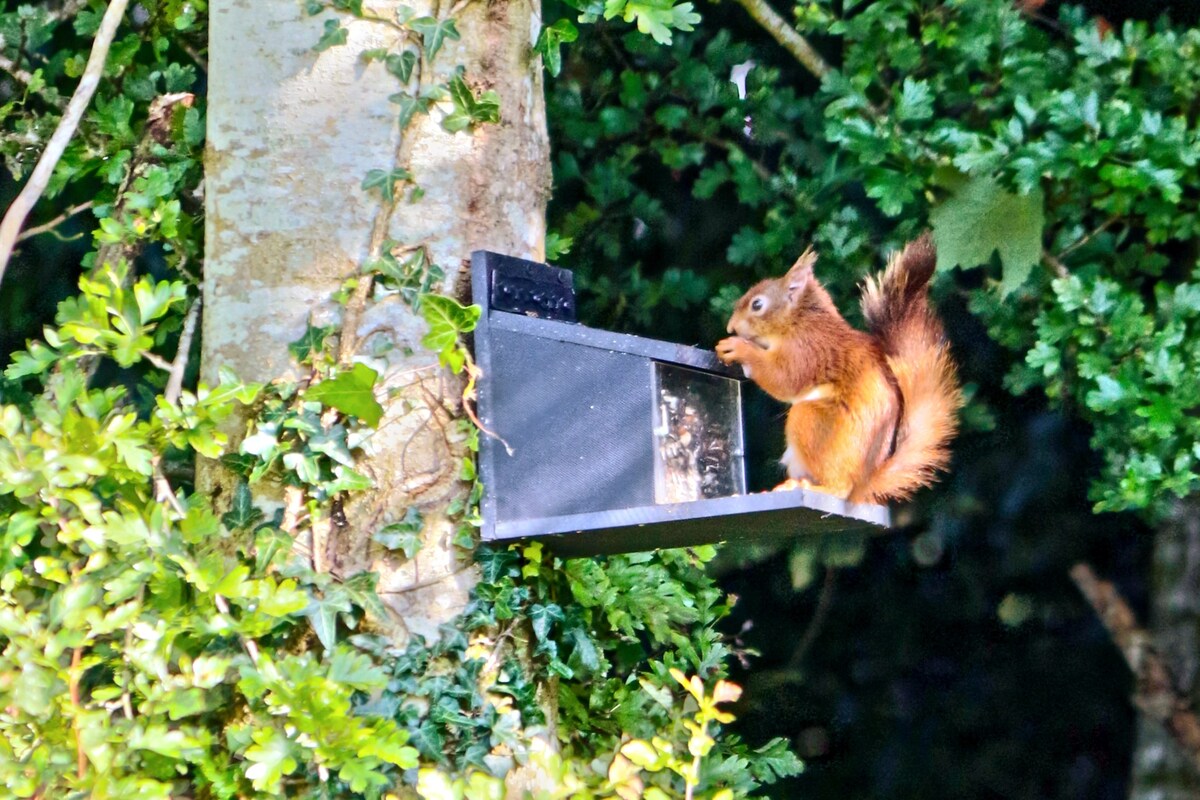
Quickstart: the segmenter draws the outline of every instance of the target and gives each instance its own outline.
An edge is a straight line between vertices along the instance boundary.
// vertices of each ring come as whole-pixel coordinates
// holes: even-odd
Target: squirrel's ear
[[[808,284],[814,277],[813,268],[817,260],[817,254],[810,245],[797,260],[785,277],[787,285],[787,295],[789,303],[795,303],[803,294]]]

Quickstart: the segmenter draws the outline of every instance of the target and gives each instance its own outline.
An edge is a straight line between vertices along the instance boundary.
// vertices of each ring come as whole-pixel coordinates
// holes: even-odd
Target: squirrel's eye
[[[751,304],[751,310],[755,312],[760,312],[764,310],[766,306],[766,300],[762,297],[756,297]]]

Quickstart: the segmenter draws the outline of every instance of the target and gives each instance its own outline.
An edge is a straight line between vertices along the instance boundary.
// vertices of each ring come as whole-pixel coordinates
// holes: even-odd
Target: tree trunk
[[[1177,503],[1155,533],[1152,571],[1152,600],[1148,627],[1157,648],[1175,674],[1179,694],[1192,699],[1194,709],[1198,698],[1196,677],[1200,671],[1200,503],[1192,500]],[[1130,796],[1135,800],[1193,800],[1200,795],[1200,779],[1190,759],[1184,755],[1160,723],[1141,716],[1138,723]]]
[[[441,102],[400,131],[396,106],[387,98],[405,87],[379,63],[361,59],[364,49],[404,46],[395,26],[328,13],[308,18],[299,0],[212,0],[211,7],[207,180],[207,248],[204,285],[203,376],[211,382],[220,368],[231,368],[245,381],[297,377],[286,346],[303,335],[310,317],[315,325],[343,324],[343,309],[330,298],[387,239],[426,250],[448,273],[444,290],[452,293],[473,249],[485,248],[539,260],[543,255],[544,209],[550,185],[548,149],[539,61],[530,55],[540,11],[530,0],[460,1],[453,11],[462,40],[447,39],[431,65],[424,56],[408,87],[446,83],[460,64],[470,86],[499,93],[502,122],[452,134],[439,125],[450,104]],[[364,361],[381,372],[376,394],[386,409],[361,470],[373,478],[376,487],[340,515],[314,523],[309,545],[315,567],[346,576],[367,568],[380,573],[380,593],[402,623],[399,631],[430,636],[462,610],[476,577],[450,543],[452,531],[443,509],[465,490],[458,478],[465,434],[457,428],[459,387],[421,344],[425,323],[395,296],[376,302],[359,295],[345,309],[358,335],[344,343],[342,356]],[[405,562],[371,544],[371,534],[415,506],[425,513],[424,544],[416,557]],[[424,194],[418,200],[402,194],[392,206],[361,186],[369,170],[408,169]],[[326,20],[337,19],[348,29],[347,43],[316,52]],[[414,16],[448,17],[437,1],[417,0]],[[371,2],[369,12],[390,20],[399,3]],[[208,471],[208,487],[217,492],[225,476]]]

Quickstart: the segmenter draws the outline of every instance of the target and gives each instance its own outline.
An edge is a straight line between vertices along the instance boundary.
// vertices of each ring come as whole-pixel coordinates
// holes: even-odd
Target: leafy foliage
[[[694,308],[709,312],[702,326],[715,340],[732,302],[755,279],[779,271],[810,241],[822,255],[824,280],[848,296],[853,282],[883,264],[883,255],[930,225],[935,231],[943,267],[985,268],[990,281],[981,289],[964,279],[971,306],[996,339],[1027,358],[1009,377],[1014,392],[1039,387],[1089,420],[1105,465],[1093,488],[1098,509],[1156,509],[1198,488],[1193,427],[1185,418],[1190,401],[1161,399],[1164,368],[1179,387],[1191,386],[1200,374],[1176,360],[1165,343],[1186,341],[1191,311],[1169,298],[1190,296],[1199,211],[1181,183],[1200,160],[1200,125],[1191,96],[1198,79],[1195,63],[1178,55],[1200,43],[1197,29],[1132,21],[1110,33],[1078,9],[1065,8],[1058,23],[1043,25],[1001,0],[942,3],[890,0],[841,9],[831,2],[802,3],[797,16],[802,34],[824,38],[835,57],[831,72],[807,92],[794,72],[776,68],[778,50],[736,40],[728,28],[676,41],[668,52],[626,37],[624,67],[593,56],[583,79],[556,84],[551,113],[558,134],[556,230],[577,242],[565,264],[579,270],[592,297],[583,310],[594,318],[671,335],[671,318]],[[735,66],[752,60],[745,99],[723,80]],[[724,227],[681,224],[667,211],[686,204],[695,218],[728,220]],[[713,288],[705,259],[716,249],[733,265]],[[1076,298],[1094,293],[1101,299],[1099,316]],[[626,265],[615,271],[590,269],[597,262]],[[999,255],[999,282],[992,282],[993,252]],[[1117,413],[1116,386],[1129,404]]]

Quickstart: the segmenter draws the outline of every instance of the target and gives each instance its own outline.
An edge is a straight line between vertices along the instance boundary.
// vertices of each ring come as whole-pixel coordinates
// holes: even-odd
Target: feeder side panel
[[[491,335],[491,417],[500,436],[514,449],[510,456],[500,444],[492,442],[497,521],[521,520],[641,506],[654,503],[654,467],[651,372],[646,358],[492,328]]]

